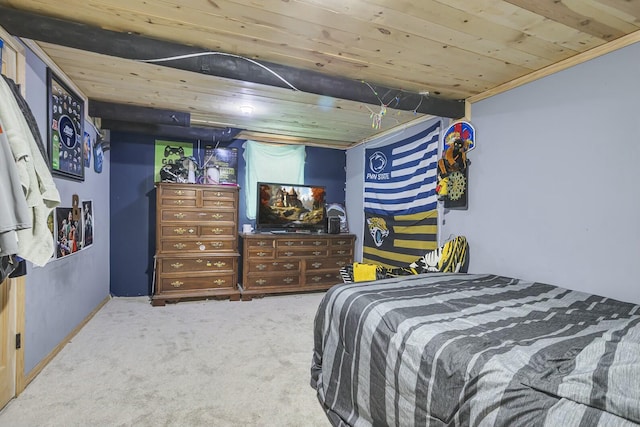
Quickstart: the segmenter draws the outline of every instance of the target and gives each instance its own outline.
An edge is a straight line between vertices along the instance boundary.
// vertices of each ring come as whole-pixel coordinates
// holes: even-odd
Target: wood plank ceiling
[[[129,58],[105,54],[100,46],[78,49],[52,42],[44,31],[32,37],[90,100],[191,113],[191,126],[231,127],[245,129],[246,135],[263,140],[277,140],[345,148],[429,114],[422,106],[443,101],[478,99],[504,85],[598,47],[626,37],[637,41],[640,27],[640,0],[263,0],[10,0],[0,0],[0,6],[30,13],[31,18],[43,16],[84,24],[96,28],[189,46],[194,52],[212,52],[232,58],[283,65],[290,71],[310,72],[319,83],[322,76],[347,78],[352,84],[371,91],[375,102],[365,102],[248,81],[242,77],[236,79],[175,68],[175,62],[141,62],[157,56]],[[8,31],[20,37],[27,28],[9,24]],[[272,73],[280,85],[287,79]],[[378,93],[373,87],[386,87],[385,93]],[[251,114],[241,112],[243,106],[251,107]],[[0,10],[0,26],[7,25]],[[387,111],[376,124],[384,105]]]

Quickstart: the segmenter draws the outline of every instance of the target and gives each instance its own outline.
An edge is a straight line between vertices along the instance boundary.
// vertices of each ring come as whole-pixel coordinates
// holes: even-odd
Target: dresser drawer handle
[[[295,252],[285,252],[284,255],[288,257],[292,256],[294,253]]]
[[[343,240],[335,242],[339,245],[344,245],[348,243],[345,241],[341,241]]]
[[[173,245],[175,248],[180,250],[185,248],[188,245],[181,243],[177,243]]]
[[[178,262],[178,263],[171,264],[171,266],[175,269],[179,269],[185,265],[183,264]]]
[[[257,281],[256,279],[256,284],[260,285],[264,285],[266,282],[266,280],[262,279],[258,279]]]
[[[184,203],[184,201],[182,200],[176,200],[175,203],[177,205],[183,205]]]
[[[218,201],[217,200],[214,204],[214,205],[219,207],[220,206],[224,204],[224,202]]]
[[[217,261],[214,265],[219,268],[226,266],[226,262],[218,261]]]
[[[346,253],[348,251],[342,250],[337,251],[337,253],[341,255],[342,255]]]
[[[288,284],[290,284],[294,279],[290,277],[287,277],[283,279],[284,282]]]
[[[313,245],[318,246],[322,245],[324,243],[321,241],[315,241],[314,240]]]
[[[211,242],[210,245],[215,248],[220,248],[224,246],[224,243],[220,242]]]
[[[218,279],[213,282],[219,286],[227,282],[225,281],[227,280],[222,279]]]
[[[218,228],[213,228],[215,229],[211,229],[211,232],[215,234],[220,234],[225,230]]]
[[[318,256],[323,253],[320,251],[314,251],[313,254],[317,256]]]
[[[290,246],[294,245],[294,242],[290,241],[287,241],[283,243],[286,244],[284,245]]]
[[[223,193],[221,192],[217,192],[213,194],[218,197],[224,196],[223,195]]]
[[[347,263],[344,261],[337,261],[336,264],[337,265],[341,267],[346,265]]]
[[[185,218],[186,215],[183,213],[178,213],[174,214],[174,217],[178,219],[182,219]]]
[[[174,193],[175,194],[180,196],[185,194],[186,193],[182,190],[175,190]]]
[[[174,288],[178,288],[181,287],[184,283],[180,281],[173,281],[175,282],[171,282],[171,286],[176,287]]]
[[[181,228],[176,228],[175,230],[174,228],[174,233],[181,235],[185,233],[188,230]]]
[[[289,264],[285,264],[282,266],[286,269],[291,269],[295,267],[295,265],[293,264],[287,263]]]
[[[256,269],[260,270],[261,271],[268,267],[264,264],[257,264],[256,267]]]
[[[321,278],[323,277],[317,276],[313,276],[315,277],[311,278],[312,281],[317,282],[323,279]]]
[[[258,243],[257,241],[257,246],[259,246],[263,247],[267,245],[267,242],[263,241],[259,241]]]
[[[192,228],[190,228],[188,231],[188,233],[192,234],[196,231]]]
[[[262,257],[266,256],[269,253],[263,252],[259,252],[258,251],[257,256]]]
[[[312,264],[313,267],[317,269],[318,268],[322,266],[322,263],[316,262]]]
[[[222,214],[217,213],[210,216],[214,219],[220,219],[224,217],[224,215]]]
[[[200,263],[200,264],[204,262],[202,259],[198,259],[197,258],[196,263]]]

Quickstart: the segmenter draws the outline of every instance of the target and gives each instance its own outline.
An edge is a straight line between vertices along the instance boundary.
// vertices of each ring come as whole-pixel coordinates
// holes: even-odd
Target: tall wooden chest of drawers
[[[277,293],[325,290],[334,285],[343,282],[339,272],[340,268],[353,262],[355,236],[347,234],[317,234],[289,233],[283,234],[258,233],[254,234],[242,234],[243,244],[243,279],[241,284],[243,301],[253,297],[251,296]]]
[[[163,183],[157,183],[156,188],[156,260],[152,306],[164,305],[167,300],[172,301],[189,298],[212,298],[221,297],[239,300],[240,294],[237,288],[238,278],[238,187],[232,186]]]

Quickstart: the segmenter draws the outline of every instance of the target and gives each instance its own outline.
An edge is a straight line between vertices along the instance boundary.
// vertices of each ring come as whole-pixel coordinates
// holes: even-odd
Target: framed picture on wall
[[[94,240],[94,235],[93,204],[91,200],[86,200],[82,202],[82,247],[84,249],[92,245]]]
[[[48,109],[47,120],[47,134],[49,152],[52,174],[80,181],[84,181],[84,159],[83,144],[84,122],[84,103],[81,97],[76,94],[57,77],[49,67],[47,73],[47,105]]]
[[[55,214],[56,240],[56,257],[61,258],[72,254],[78,252],[81,248],[78,231],[79,221],[74,221],[72,213],[73,208],[69,207],[55,207]]]

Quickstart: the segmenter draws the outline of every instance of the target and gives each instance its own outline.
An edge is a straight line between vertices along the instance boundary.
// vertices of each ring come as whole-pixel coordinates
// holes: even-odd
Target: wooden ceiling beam
[[[196,140],[215,143],[220,142],[230,142],[235,139],[240,129],[230,128],[221,129],[217,128],[196,127],[194,126],[187,127],[153,123],[142,123],[108,119],[101,120],[101,128],[119,132],[134,133],[163,137]]]
[[[87,51],[139,61],[185,56],[184,58],[153,63],[183,70],[221,77],[298,90],[303,92],[375,105],[381,105],[381,96],[390,101],[388,106],[395,109],[451,118],[463,118],[465,111],[464,101],[436,98],[431,96],[325,74],[310,70],[299,69],[263,61],[258,62],[251,59],[222,52],[211,52],[203,49],[145,37],[137,34],[111,31],[84,24],[36,14],[0,6],[0,25],[13,35]]]
[[[190,126],[190,113],[145,107],[94,100],[90,99],[89,104],[89,116],[94,117],[99,117],[104,120],[109,119],[123,121],[142,123],[159,124],[175,126]]]

